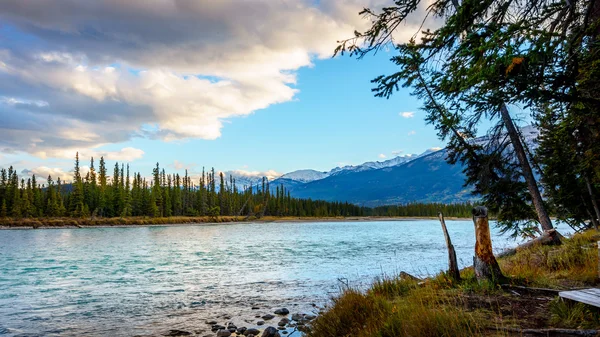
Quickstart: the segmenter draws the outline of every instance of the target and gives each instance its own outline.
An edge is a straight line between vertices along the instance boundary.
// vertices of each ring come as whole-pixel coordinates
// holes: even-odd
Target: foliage
[[[426,17],[444,21],[439,29],[422,31],[407,42],[397,43],[393,36],[410,15],[415,15],[424,4],[417,0],[396,0],[394,4],[377,11],[368,8],[359,13],[371,20],[371,27],[363,32],[355,32],[354,37],[341,41],[335,53],[349,53],[360,58],[391,45],[397,53],[390,60],[399,67],[396,73],[375,77],[375,96],[389,98],[400,86],[413,88],[413,94],[422,100],[427,121],[435,126],[440,137],[448,140],[449,162],[465,164],[466,183],[472,185],[488,207],[497,213],[500,224],[515,235],[531,231],[532,222],[539,221],[546,230],[552,227],[531,168],[539,168],[535,159],[545,164],[543,159],[533,157],[523,143],[508,109],[519,106],[537,117],[546,116],[548,111],[559,111],[563,115],[578,121],[576,130],[583,131],[589,144],[582,144],[582,156],[570,158],[578,162],[573,173],[580,181],[597,172],[599,126],[597,78],[589,75],[598,73],[597,51],[600,13],[594,1],[565,1],[443,0],[435,0],[426,8]],[[597,197],[598,179],[587,185],[590,190],[584,219],[600,218],[600,210],[594,215],[590,210]],[[475,143],[474,137],[483,125],[493,125],[487,131],[489,142]],[[580,210],[575,210],[579,224],[585,227]],[[551,151],[559,145],[547,143]],[[558,187],[560,183],[554,182],[549,187]],[[560,188],[576,188],[571,184]],[[575,137],[565,136],[563,142]],[[582,190],[570,190],[572,195]]]

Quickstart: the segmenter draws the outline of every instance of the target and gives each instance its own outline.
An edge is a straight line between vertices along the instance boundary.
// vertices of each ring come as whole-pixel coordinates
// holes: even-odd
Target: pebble
[[[169,333],[164,334],[164,336],[188,336],[193,334],[187,331],[180,330],[174,329],[173,329],[168,332]]]
[[[248,337],[253,336],[255,336],[259,334],[260,332],[260,330],[253,328],[248,328],[243,334]]]
[[[274,318],[275,316],[271,314],[267,314],[261,317],[265,320],[269,320]]]
[[[280,309],[276,309],[274,313],[278,315],[285,315],[289,314],[289,310],[286,308],[282,308]]]
[[[209,320],[211,321],[206,321],[206,324],[211,325],[216,325],[218,322],[214,320]]]
[[[257,321],[257,323],[256,324],[260,326],[265,324],[265,322],[263,321]]]
[[[226,330],[219,330],[217,333],[217,337],[230,337],[232,333],[230,331]]]

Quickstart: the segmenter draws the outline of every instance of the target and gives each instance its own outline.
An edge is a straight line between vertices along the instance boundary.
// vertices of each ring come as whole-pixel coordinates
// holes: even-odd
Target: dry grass
[[[405,336],[499,336],[506,335],[498,328],[552,328],[600,329],[600,313],[597,308],[561,300],[555,297],[533,293],[505,291],[496,284],[476,281],[472,268],[467,268],[461,271],[462,282],[454,282],[443,273],[420,284],[416,281],[397,278],[384,278],[376,280],[368,291],[347,290],[333,300],[332,307],[314,322],[309,337],[352,336],[370,337]],[[502,270],[512,283],[542,287],[565,288],[575,286],[598,286],[598,250],[595,242],[600,239],[597,233],[590,231],[567,240],[560,246],[540,246],[519,252],[514,256],[499,261]]]
[[[572,288],[598,284],[598,253],[597,242],[600,238],[597,232],[591,231],[576,235],[570,239],[564,239],[561,246],[536,246],[512,256],[499,261],[501,268],[506,275],[512,278],[514,283],[522,283],[527,285],[559,289]]]
[[[183,216],[179,217],[129,217],[99,218],[70,218],[66,217],[60,218],[39,218],[9,219],[11,218],[0,219],[0,226],[7,227],[13,227],[17,228],[22,227],[31,228],[54,227],[78,227],[101,226],[125,226],[148,225],[185,224],[210,223],[238,222],[252,220],[252,218],[248,219],[244,217],[232,216],[225,216],[211,217],[207,216],[201,217],[192,217]]]

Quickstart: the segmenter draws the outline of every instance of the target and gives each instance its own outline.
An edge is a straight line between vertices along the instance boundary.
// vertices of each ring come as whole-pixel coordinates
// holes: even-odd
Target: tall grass
[[[347,290],[340,296],[333,300],[333,307],[314,321],[309,337],[342,336],[376,336],[381,337],[404,336],[475,336],[480,334],[482,328],[478,327],[476,316],[463,310],[456,304],[461,299],[449,295],[443,289],[431,286],[427,287],[419,287],[416,281],[387,278],[375,281],[370,290],[365,293],[354,290]]]
[[[440,336],[500,336],[506,333],[496,328],[532,326],[575,328],[600,328],[600,314],[596,308],[557,299],[551,302],[532,294],[535,304],[525,296],[504,291],[498,284],[477,281],[472,267],[461,270],[462,282],[456,282],[442,273],[423,282],[398,278],[381,278],[376,280],[367,291],[363,292],[353,289],[346,290],[334,300],[330,309],[314,321],[308,337],[353,336],[368,337],[414,336],[436,337]],[[600,237],[596,232],[591,231],[564,240],[561,246],[536,246],[499,261],[502,270],[510,282],[536,286],[560,288],[598,285],[598,250],[596,244]],[[526,313],[533,309],[529,318]]]
[[[598,250],[596,242],[600,240],[600,236],[595,230],[576,235],[569,239],[563,239],[561,246],[535,246],[527,250],[521,251],[517,254],[499,261],[501,268],[506,275],[513,278],[515,282],[520,282],[534,286],[554,288],[572,288],[598,284]]]

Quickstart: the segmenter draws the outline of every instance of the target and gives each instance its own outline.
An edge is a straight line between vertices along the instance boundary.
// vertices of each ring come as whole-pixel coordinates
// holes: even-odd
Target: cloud
[[[283,175],[283,174],[278,172],[274,170],[262,171],[235,170],[230,171],[224,172],[227,176],[231,175],[235,177],[256,178],[259,178],[266,177],[270,180],[276,179],[277,178]]]
[[[398,114],[404,118],[413,118],[414,116],[414,112],[402,112]]]
[[[338,40],[351,36],[355,29],[364,30],[370,23],[357,14],[364,7],[382,8],[389,0],[264,1],[197,1],[161,0],[150,6],[144,0],[63,0],[60,6],[48,1],[5,0],[0,2],[0,93],[0,120],[0,152],[25,151],[45,158],[66,149],[94,149],[106,144],[123,142],[139,137],[170,141],[189,138],[212,139],[220,137],[224,122],[235,117],[246,116],[272,105],[293,100],[297,93],[295,72],[302,67],[312,66],[314,59],[330,58]],[[424,3],[415,15],[394,37],[405,40],[418,31],[425,8]]]
[[[405,151],[401,150],[398,150],[390,152],[393,154],[391,155],[397,156],[403,153]]]
[[[429,148],[428,151],[435,152],[443,149],[440,147],[431,147],[433,148]]]
[[[48,149],[33,152],[33,154],[41,158],[55,158],[74,159],[77,152],[79,153],[80,162],[86,161],[92,157],[98,159],[103,156],[105,160],[110,160],[122,162],[130,162],[142,158],[145,153],[143,150],[131,147],[127,147],[117,151],[111,151],[88,149],[79,150],[78,148]]]
[[[342,2],[336,0],[310,1],[194,1],[162,0],[149,7],[145,1],[85,0],[65,0],[59,5],[44,1],[5,0],[0,3],[0,19],[3,24],[0,45],[0,116],[3,121],[0,131],[0,148],[2,152],[23,151],[46,158],[67,149],[93,149],[106,144],[124,142],[139,136],[168,141],[191,138],[214,139],[220,137],[224,121],[240,116],[246,116],[272,105],[293,100],[299,89],[295,88],[297,70],[312,65],[314,59],[330,58],[338,40],[366,27],[370,23],[356,14],[365,6],[381,7],[386,1],[374,0],[353,0]],[[420,21],[415,19],[405,30],[416,31]]]
[[[412,130],[408,132],[408,135],[411,136],[416,134],[416,131]]]
[[[381,159],[385,159],[386,157],[386,155],[382,153],[383,154],[379,154],[378,157]]]
[[[175,160],[174,163],[168,165],[171,167],[177,170],[191,170],[197,166],[197,164],[195,163],[190,163],[186,164],[177,160]]]
[[[55,184],[59,177],[62,182],[69,182],[73,181],[73,170],[67,171],[61,168],[42,166],[29,169],[22,169],[21,174],[26,180],[26,176],[31,176],[35,175],[37,183],[47,185],[47,177],[51,176]],[[90,170],[89,166],[83,165],[80,168],[80,176],[85,177]]]

